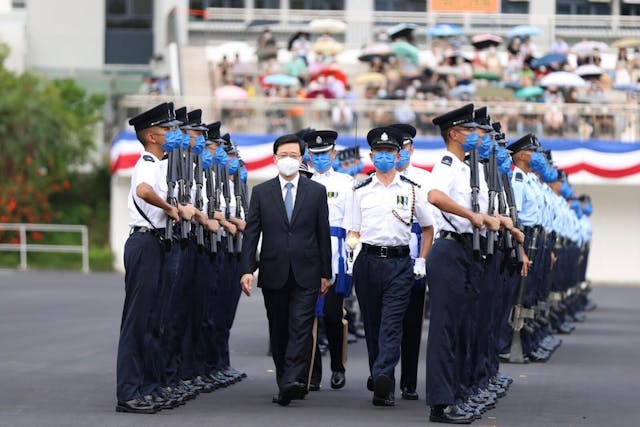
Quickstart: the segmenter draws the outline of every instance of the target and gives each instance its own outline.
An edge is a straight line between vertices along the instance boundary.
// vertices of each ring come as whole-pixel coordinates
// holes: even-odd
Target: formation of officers
[[[372,129],[366,135],[375,172],[357,180],[362,168],[357,148],[336,152],[336,131],[308,129],[278,138],[273,149],[280,176],[256,188],[248,204],[245,173],[231,138],[220,136],[220,122],[203,126],[199,112],[174,111],[168,102],[130,119],[145,150],[133,172],[129,209],[132,219],[131,234],[125,246],[126,292],[118,354],[117,411],[150,413],[175,406],[201,393],[238,381],[245,375],[229,366],[228,340],[241,288],[250,296],[253,271],[261,269],[275,278],[273,249],[266,248],[281,220],[285,230],[284,246],[300,232],[293,226],[308,202],[303,193],[324,186],[327,206],[301,222],[329,236],[310,235],[319,242],[309,242],[319,265],[304,275],[288,247],[278,248],[277,260],[284,274],[283,288],[258,281],[265,297],[278,389],[272,402],[285,406],[320,388],[322,364],[318,350],[316,317],[322,317],[330,355],[330,387],[341,390],[346,384],[346,338],[345,299],[356,295],[364,328],[370,375],[366,382],[374,406],[394,406],[397,387],[403,399],[418,400],[417,375],[425,312],[430,312],[426,356],[426,402],[431,422],[465,424],[473,422],[505,395],[513,380],[499,371],[500,363],[546,362],[562,341],[556,335],[568,333],[596,306],[588,299],[589,287],[585,275],[589,255],[591,202],[587,195],[575,196],[565,173],[554,166],[551,152],[542,148],[535,135],[528,134],[507,145],[500,123],[492,123],[487,110],[469,104],[436,117],[432,122],[440,128],[446,151],[430,173],[411,164],[416,129],[403,123]],[[256,257],[259,231],[264,237],[262,249]],[[248,248],[242,253],[242,235],[246,228]],[[318,283],[307,284],[299,277],[317,277]],[[400,361],[399,383],[394,375]],[[273,201],[266,207],[263,196]]]

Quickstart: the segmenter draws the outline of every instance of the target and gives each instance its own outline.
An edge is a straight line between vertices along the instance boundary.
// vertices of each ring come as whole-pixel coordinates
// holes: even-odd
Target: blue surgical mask
[[[183,150],[187,150],[190,146],[191,136],[187,133],[182,133],[180,143]]]
[[[547,165],[547,166],[541,174],[541,176],[544,182],[547,183],[555,182],[558,178],[558,173],[556,169],[552,166],[551,165]]]
[[[493,141],[490,134],[486,134],[482,136],[480,145],[478,148],[478,154],[481,160],[482,159],[487,159],[489,158],[491,154],[491,150],[493,143]]]
[[[202,151],[201,160],[201,164],[203,169],[209,169],[213,161],[213,157],[211,153],[207,150]]]
[[[409,163],[410,159],[410,151],[407,149],[402,149],[404,150],[400,150],[400,158],[396,163],[396,168],[400,169],[404,167]]]
[[[512,164],[510,159],[508,155],[507,157],[503,158],[498,164],[498,168],[499,172],[503,175],[508,173],[511,172],[511,164]]]
[[[570,199],[573,195],[573,190],[566,180],[564,181],[561,186],[560,191],[561,195],[566,199]]]
[[[341,166],[340,161],[337,156],[336,156],[333,161],[332,164],[333,169],[336,171],[341,172]]]
[[[529,163],[529,165],[531,168],[533,172],[541,172],[545,169],[547,165],[546,160],[543,154],[538,152],[533,152],[531,155],[531,159]]]
[[[319,153],[311,155],[311,162],[315,170],[321,173],[323,173],[330,169],[332,164],[331,157],[331,152],[325,152],[323,153]]]
[[[581,204],[579,200],[572,200],[570,204],[570,207],[575,213],[579,220],[582,216],[582,213]]]
[[[373,163],[375,168],[381,172],[384,173],[391,171],[394,168],[396,160],[396,154],[389,152],[374,152],[373,155]]]
[[[239,159],[236,157],[229,157],[228,160],[229,169],[228,170],[229,175],[233,175],[237,172],[239,164]]]
[[[169,153],[174,149],[181,143],[182,133],[179,129],[173,129],[165,134],[165,144],[163,144],[163,148],[165,152]]]
[[[241,182],[246,182],[247,180],[247,169],[244,167],[242,167],[239,174]]]
[[[200,135],[195,138],[195,143],[193,147],[192,148],[192,152],[197,155],[201,154],[205,146],[205,141],[204,136]]]
[[[479,140],[479,136],[475,133],[471,133],[466,136],[465,142],[466,143],[462,144],[462,147],[465,152],[469,152],[473,150],[477,145]]]
[[[358,161],[356,165],[356,174],[361,173],[363,172],[364,168],[364,164],[360,161]]]
[[[226,167],[228,156],[221,144],[216,149],[216,163],[222,166],[222,167]]]
[[[588,216],[591,216],[592,212],[593,214],[593,209],[591,204],[587,202],[583,208],[583,213]]]

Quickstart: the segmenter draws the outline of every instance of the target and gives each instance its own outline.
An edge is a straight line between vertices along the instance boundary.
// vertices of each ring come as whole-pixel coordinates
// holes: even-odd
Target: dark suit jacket
[[[320,184],[300,176],[291,223],[287,220],[282,193],[278,177],[253,187],[244,234],[240,268],[242,274],[252,273],[259,267],[258,286],[268,289],[280,289],[286,284],[291,267],[297,284],[305,288],[319,288],[321,276],[328,279],[332,277],[331,258],[331,247],[326,188]],[[259,237],[262,232],[262,243],[259,263],[256,263],[256,253]]]

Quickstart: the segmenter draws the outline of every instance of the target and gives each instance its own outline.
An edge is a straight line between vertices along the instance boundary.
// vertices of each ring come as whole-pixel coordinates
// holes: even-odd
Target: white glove
[[[414,261],[414,266],[413,270],[415,279],[420,279],[426,276],[426,260],[423,258],[416,258]]]

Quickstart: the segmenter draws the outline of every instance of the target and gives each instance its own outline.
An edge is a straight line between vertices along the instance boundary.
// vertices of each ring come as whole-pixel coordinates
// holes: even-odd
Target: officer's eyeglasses
[[[301,155],[297,153],[279,153],[274,156],[278,159],[282,159],[287,157],[292,158],[297,160],[298,159],[302,156]]]

